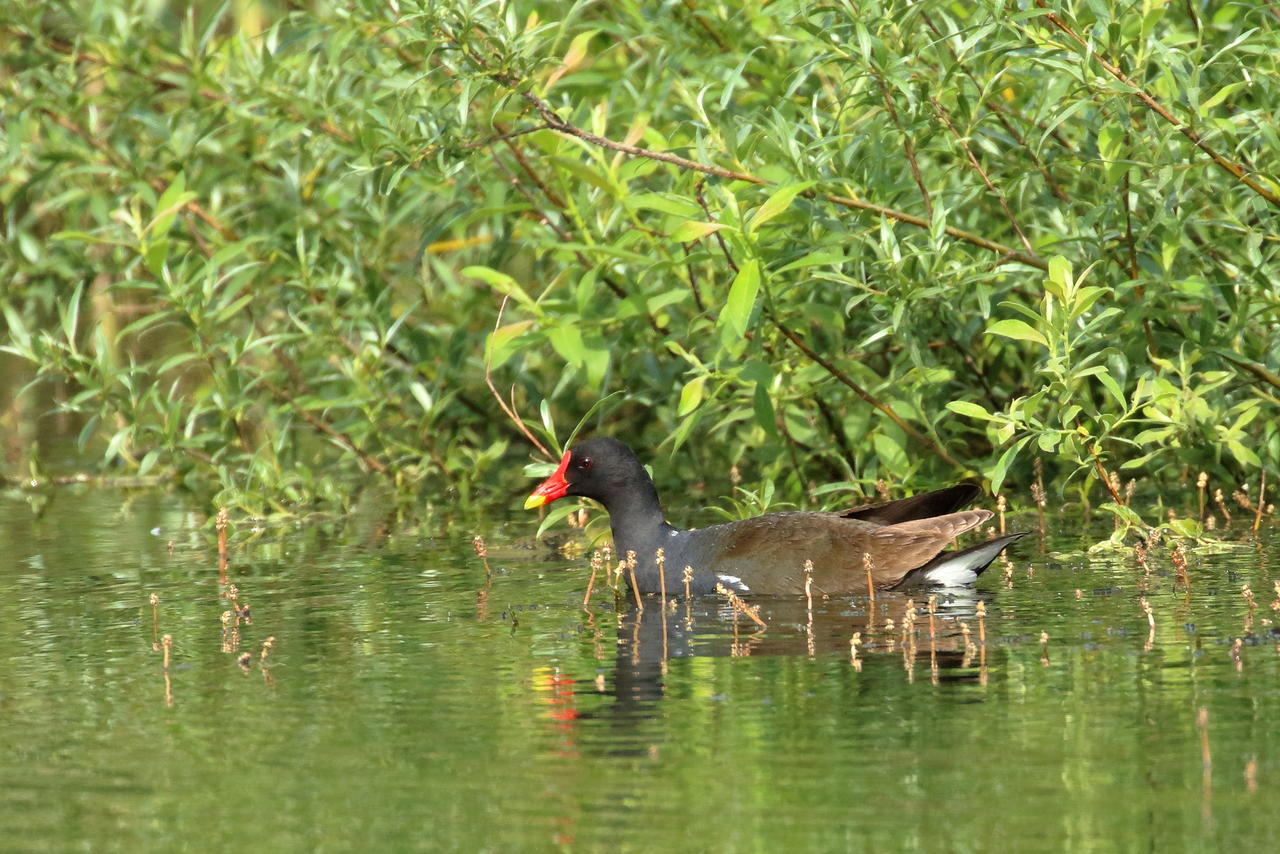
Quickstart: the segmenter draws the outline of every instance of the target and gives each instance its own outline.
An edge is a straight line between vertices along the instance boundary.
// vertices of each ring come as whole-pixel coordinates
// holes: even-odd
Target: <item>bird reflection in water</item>
[[[664,697],[669,666],[673,661],[693,657],[800,656],[814,659],[838,653],[848,661],[852,673],[898,667],[910,683],[925,669],[931,682],[987,682],[986,607],[976,591],[932,595],[917,591],[915,596],[881,592],[874,602],[863,596],[821,598],[761,597],[751,603],[757,620],[722,597],[669,598],[666,609],[660,607],[656,596],[647,597],[644,610],[631,603],[618,616],[612,689],[620,714],[657,714],[653,706]],[[603,649],[603,617],[588,610],[587,628],[592,632],[598,658]],[[577,691],[596,693],[602,688],[598,681],[578,680]],[[976,638],[971,622],[978,623]]]

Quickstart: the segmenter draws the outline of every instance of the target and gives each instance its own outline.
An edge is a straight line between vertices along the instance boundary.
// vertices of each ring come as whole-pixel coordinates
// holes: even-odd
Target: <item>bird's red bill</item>
[[[535,490],[526,500],[524,504],[524,509],[530,509],[538,507],[562,497],[567,493],[569,485],[564,476],[570,461],[570,453],[566,450],[557,469],[542,483]]]

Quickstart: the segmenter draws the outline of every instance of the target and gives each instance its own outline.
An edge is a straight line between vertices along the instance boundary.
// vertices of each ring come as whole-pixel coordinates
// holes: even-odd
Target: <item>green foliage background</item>
[[[0,394],[10,477],[38,476],[49,463],[36,424],[47,409],[69,414],[107,470],[177,481],[255,513],[348,505],[364,482],[388,482],[406,501],[423,494],[457,504],[522,493],[529,446],[490,396],[484,367],[554,453],[576,421],[652,450],[661,487],[702,480],[718,496],[740,475],[748,503],[840,501],[882,479],[919,486],[977,473],[1024,501],[1038,456],[1051,493],[1093,485],[1114,470],[1191,502],[1198,471],[1228,489],[1280,464],[1277,192],[1280,18],[1268,3],[1063,2],[407,2],[183,4],[121,0],[42,4],[0,2],[0,194],[4,233],[0,278],[4,331]]]

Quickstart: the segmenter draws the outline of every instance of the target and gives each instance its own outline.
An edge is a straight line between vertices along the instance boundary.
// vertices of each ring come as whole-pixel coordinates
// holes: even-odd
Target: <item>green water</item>
[[[713,599],[635,609],[598,594],[589,613],[581,608],[587,561],[561,559],[526,543],[535,523],[524,516],[486,532],[494,574],[489,586],[466,531],[437,539],[303,530],[246,540],[238,528],[227,574],[252,620],[223,632],[229,585],[219,582],[216,551],[198,528],[204,521],[171,495],[66,487],[35,503],[14,490],[0,496],[0,851],[898,851],[1251,851],[1274,845],[1280,774],[1280,641],[1272,608],[1276,536],[1220,554],[1190,552],[1191,594],[1176,587],[1167,551],[1159,552],[1146,575],[1130,556],[1088,557],[1078,521],[1051,521],[1048,540],[1030,537],[1015,547],[1011,588],[994,567],[971,594],[940,600],[931,642],[922,600],[913,657],[900,646],[905,597],[881,596],[870,632],[865,597],[817,601],[760,602],[764,634]],[[857,629],[873,641],[852,664],[847,639]],[[173,638],[168,676],[154,644],[165,633]],[[1137,599],[1145,584],[1155,620],[1153,635]],[[1258,599],[1250,633],[1244,582]],[[265,638],[277,638],[264,664],[259,657]]]

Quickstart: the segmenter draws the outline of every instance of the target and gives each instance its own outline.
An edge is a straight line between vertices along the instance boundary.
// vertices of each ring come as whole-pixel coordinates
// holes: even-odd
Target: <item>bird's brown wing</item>
[[[953,513],[975,501],[981,494],[981,489],[974,484],[964,483],[918,495],[886,502],[862,505],[839,512],[841,517],[866,521],[881,525],[890,525],[913,520],[937,517]]]
[[[777,513],[694,531],[688,554],[719,576],[736,580],[741,590],[764,595],[800,593],[805,587],[805,560],[813,561],[813,589],[820,593],[866,592],[866,575],[862,556],[870,555],[875,586],[891,587],[911,571],[932,559],[959,534],[989,519],[990,511],[973,510],[882,526],[838,513],[795,512]]]

